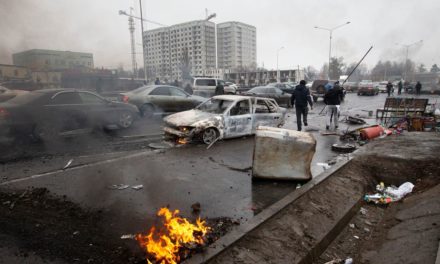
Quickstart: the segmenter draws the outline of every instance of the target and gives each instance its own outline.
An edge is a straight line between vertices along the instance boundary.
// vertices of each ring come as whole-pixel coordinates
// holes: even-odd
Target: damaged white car
[[[165,125],[164,129],[166,138],[178,143],[185,143],[197,140],[201,140],[206,144],[210,144],[220,139],[231,138],[254,134],[258,125],[280,127],[284,124],[286,112],[285,108],[279,107],[274,99],[257,97],[230,95],[220,95],[213,97],[191,110],[173,114],[164,118]]]

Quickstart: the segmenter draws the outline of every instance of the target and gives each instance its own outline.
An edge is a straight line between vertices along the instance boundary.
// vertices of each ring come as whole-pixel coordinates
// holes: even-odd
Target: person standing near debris
[[[223,95],[224,93],[224,87],[222,83],[220,82],[219,81],[215,89],[215,95]]]
[[[392,89],[393,89],[393,85],[389,80],[386,86],[388,97],[392,96],[391,95]]]
[[[158,78],[156,78],[155,83],[155,85],[160,85],[160,79]]]
[[[302,131],[302,128],[301,115],[303,118],[304,127],[308,125],[307,121],[308,107],[307,103],[308,104],[310,105],[311,109],[313,109],[313,103],[311,98],[309,89],[305,86],[306,84],[305,80],[301,80],[299,85],[296,86],[292,94],[291,99],[291,103],[292,107],[295,106],[297,121],[297,125],[298,131]]]
[[[340,99],[343,95],[343,93],[341,89],[337,89],[331,88],[324,96],[324,102],[326,105],[327,110],[326,129],[329,130],[332,122],[332,118],[334,121],[335,129],[338,129],[339,108],[340,106]]]
[[[402,92],[403,85],[402,81],[399,81],[398,84],[398,95],[401,95],[401,90]]]
[[[417,81],[417,84],[415,86],[416,91],[416,95],[420,95],[422,87],[421,83],[419,82],[421,81]]]

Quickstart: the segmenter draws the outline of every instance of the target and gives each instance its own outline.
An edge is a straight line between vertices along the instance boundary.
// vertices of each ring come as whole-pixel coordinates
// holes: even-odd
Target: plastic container
[[[312,178],[311,169],[311,162],[316,149],[316,141],[310,133],[278,128],[259,126],[256,132],[253,159],[252,177],[257,178],[289,180],[308,180]]]
[[[361,139],[366,140],[368,140],[376,138],[380,136],[384,133],[384,128],[380,126],[375,126],[373,127],[365,128],[361,130],[360,131],[360,135]]]

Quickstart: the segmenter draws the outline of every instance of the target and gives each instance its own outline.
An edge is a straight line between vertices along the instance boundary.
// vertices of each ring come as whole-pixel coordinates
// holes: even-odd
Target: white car
[[[235,94],[237,89],[235,87],[227,86],[223,80],[217,78],[205,77],[196,77],[192,82],[190,87],[192,90],[194,95],[196,95],[209,98],[215,94],[215,90],[218,85],[223,85],[225,94]]]
[[[192,110],[176,113],[164,118],[165,125],[164,127],[165,137],[175,142],[179,142],[184,143],[200,139],[206,144],[210,144],[220,139],[231,138],[254,134],[258,125],[280,127],[284,124],[286,112],[285,108],[279,107],[274,99],[258,97],[231,95],[219,95],[211,98],[198,106]]]
[[[383,81],[381,82],[379,82],[378,85],[379,92],[384,93],[386,93],[387,92],[387,88],[386,87],[388,83],[389,82],[384,81],[386,82]]]

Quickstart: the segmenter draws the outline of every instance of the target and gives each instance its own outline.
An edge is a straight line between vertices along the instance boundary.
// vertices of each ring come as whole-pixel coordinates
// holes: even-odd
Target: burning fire
[[[185,138],[178,138],[177,141],[178,144],[183,145],[188,143],[188,140]]]
[[[163,231],[156,231],[156,227],[152,227],[148,235],[138,234],[136,238],[142,248],[155,257],[156,263],[167,264],[176,264],[180,262],[179,249],[185,245],[192,244],[197,244],[199,245],[204,244],[204,237],[210,228],[200,218],[196,220],[196,224],[191,224],[187,219],[176,216],[179,214],[179,210],[175,210],[172,212],[167,208],[161,208],[157,214],[159,216],[163,216]],[[148,259],[147,263],[151,263]]]

